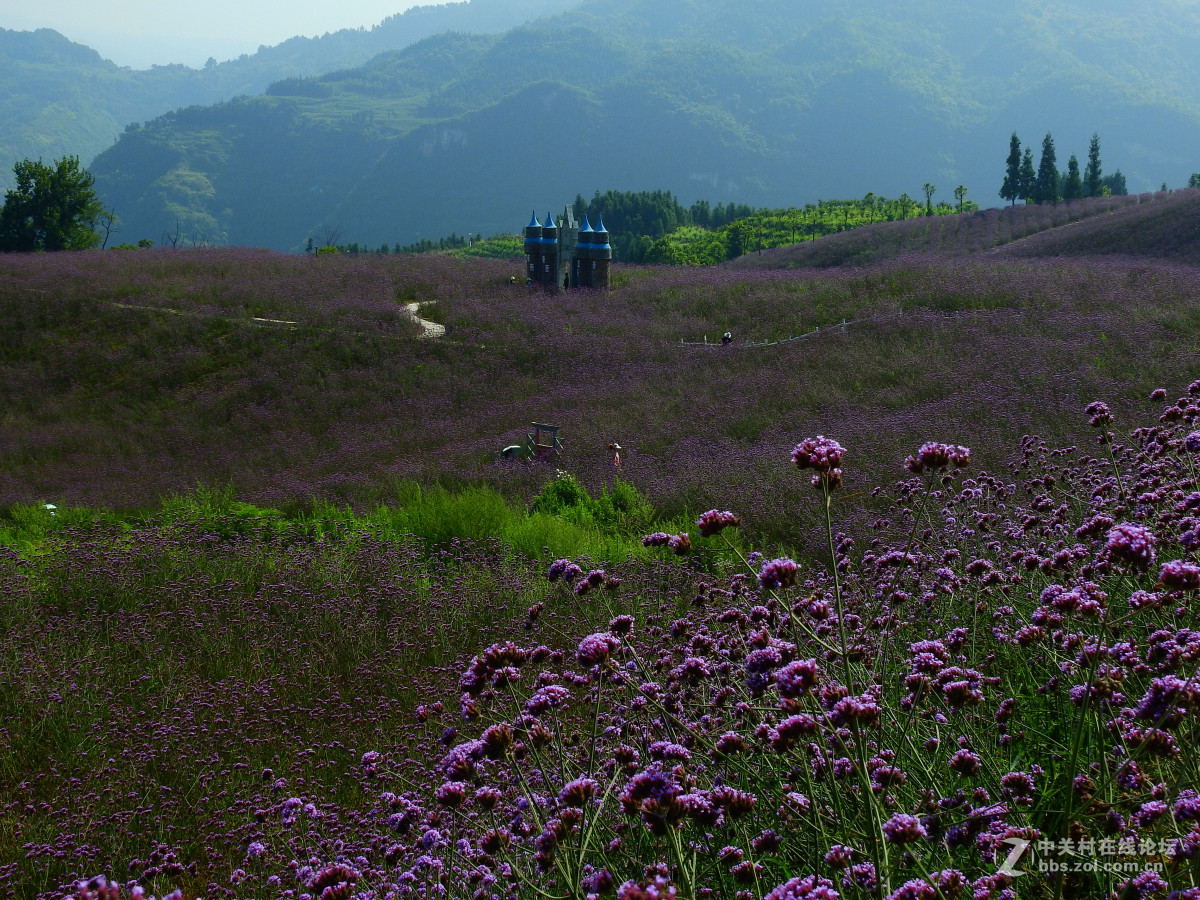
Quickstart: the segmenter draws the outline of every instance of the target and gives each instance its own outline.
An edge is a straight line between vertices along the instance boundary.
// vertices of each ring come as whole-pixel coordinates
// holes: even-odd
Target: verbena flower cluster
[[[831,533],[827,563],[747,559],[687,597],[646,607],[578,640],[572,651],[494,646],[475,658],[460,709],[473,728],[448,750],[420,828],[441,838],[440,864],[430,871],[425,837],[414,840],[396,888],[400,896],[521,897],[534,890],[556,897],[805,898],[1006,898],[1018,896],[1018,877],[1030,873],[1063,897],[1196,899],[1200,857],[1200,567],[1180,539],[1200,526],[1200,496],[1184,439],[1200,407],[1139,430],[1102,460],[1026,437],[1014,480],[963,471],[969,453],[956,445],[926,443],[903,465],[911,475],[891,492],[894,506],[863,553],[847,535]],[[799,443],[792,461],[822,474],[841,467],[844,450],[827,437]],[[712,536],[739,517],[710,509],[698,525]],[[464,798],[486,796],[486,802],[437,800],[448,783]],[[670,535],[651,535],[645,543],[667,549]],[[1025,848],[1014,868],[1004,866],[1015,846]]]
[[[253,556],[256,523],[216,522],[225,533],[165,522],[136,532],[65,530],[61,549],[31,561],[5,550],[0,585],[7,602],[40,615],[6,620],[18,689],[30,708],[64,711],[41,726],[87,735],[74,759],[44,759],[40,776],[15,785],[3,816],[22,838],[22,860],[0,867],[6,888],[40,878],[38,896],[104,898],[191,889],[206,896],[517,898],[536,890],[550,897],[804,898],[1015,898],[1023,874],[1066,896],[1195,900],[1200,848],[1200,632],[1195,532],[1200,526],[1200,496],[1186,439],[1200,415],[1190,396],[1098,457],[1025,438],[1011,478],[934,466],[898,482],[863,551],[851,537],[831,531],[828,562],[746,557],[718,575],[682,567],[664,544],[661,562],[621,566],[622,590],[587,592],[608,624],[570,632],[579,610],[578,584],[615,577],[585,561],[557,560],[535,573],[496,547],[445,551],[436,559],[359,535],[328,543],[301,529],[278,532]],[[410,607],[388,608],[413,590],[426,599],[422,622],[473,597],[513,633],[443,673],[456,680],[412,706],[392,698],[394,663],[421,659],[438,632],[417,633]],[[153,693],[128,695],[88,664],[89,633],[115,628]],[[253,634],[288,664],[258,680],[254,655],[231,653],[231,635],[245,648]],[[472,586],[498,580],[523,595],[508,611]],[[169,622],[179,654],[163,656],[153,635]],[[711,509],[700,521],[732,527],[737,514]],[[532,597],[546,608],[532,623],[521,612]],[[236,578],[206,581],[215,561]],[[35,588],[66,603],[38,606]],[[400,712],[411,724],[380,729]],[[155,591],[152,607],[134,585]]]

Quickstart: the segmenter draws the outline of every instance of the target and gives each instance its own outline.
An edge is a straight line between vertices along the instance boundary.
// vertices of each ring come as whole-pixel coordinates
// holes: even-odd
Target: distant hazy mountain
[[[1200,3],[1148,0],[1135,8],[1107,0],[996,0],[829,0],[821,4],[785,0],[590,0],[574,9],[497,35],[440,34],[373,59],[361,68],[274,82],[263,95],[169,113],[125,134],[91,166],[103,197],[122,219],[122,241],[179,233],[185,241],[254,244],[292,250],[331,234],[368,245],[469,232],[517,231],[530,216],[599,189],[669,189],[686,204],[698,199],[778,206],[867,193],[920,195],[926,181],[946,200],[960,183],[982,205],[996,205],[1011,133],[1015,130],[1038,159],[1044,134],[1053,133],[1060,170],[1073,153],[1085,164],[1091,133],[1100,133],[1104,171],[1122,170],[1131,192],[1184,183],[1200,164]]]
[[[12,186],[12,163],[26,158],[51,160],[71,153],[86,163],[113,143],[127,124],[142,121],[181,107],[219,102],[241,95],[261,94],[270,83],[284,78],[308,76],[361,65],[379,53],[402,48],[425,37],[451,30],[469,33],[496,33],[578,4],[581,0],[467,0],[415,7],[387,19],[370,30],[346,29],[315,38],[296,37],[240,58],[195,69],[180,65],[156,66],[142,71],[119,67],[88,47],[73,43],[49,28],[30,32],[0,30],[0,191]]]

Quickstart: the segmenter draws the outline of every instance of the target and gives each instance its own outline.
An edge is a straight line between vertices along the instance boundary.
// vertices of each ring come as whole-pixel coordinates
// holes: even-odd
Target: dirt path
[[[405,309],[421,328],[420,338],[439,338],[444,336],[446,332],[446,327],[438,323],[420,318],[418,314],[422,303],[416,302],[405,304]],[[112,306],[119,309],[166,313],[174,315],[199,317],[205,314],[194,312],[186,312],[174,308],[113,302]],[[250,317],[249,321],[255,324],[264,325],[277,325],[294,326],[300,324],[296,321],[275,319],[259,317]]]
[[[444,325],[420,318],[418,314],[421,306],[420,302],[412,302],[405,305],[406,310],[410,313],[417,324],[421,326],[422,330],[421,337],[432,338],[439,338],[445,335],[446,329]]]

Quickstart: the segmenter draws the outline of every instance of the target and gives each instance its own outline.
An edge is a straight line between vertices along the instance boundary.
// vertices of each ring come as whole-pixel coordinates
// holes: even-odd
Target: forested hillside
[[[1134,192],[1182,185],[1197,167],[1200,127],[1200,78],[1189,78],[1200,58],[1200,10],[1164,0],[1141,5],[1136,19],[1113,7],[1067,1],[1048,9],[1029,0],[1009,0],[984,7],[961,0],[800,5],[771,0],[748,5],[716,0],[594,2],[496,36],[438,35],[349,71],[277,81],[265,94],[158,118],[126,134],[92,165],[102,196],[122,220],[122,241],[173,235],[187,243],[242,243],[297,250],[324,234],[374,247],[385,241],[406,245],[455,233],[517,231],[534,208],[560,210],[571,198],[605,190],[670,190],[686,207],[700,200],[779,208],[872,190],[888,197],[919,196],[924,184],[941,185],[932,202],[946,202],[957,185],[983,206],[998,203],[1008,138],[1015,128],[1029,144],[1053,130],[1062,157],[1085,154],[1092,133],[1104,136],[1106,171],[1120,167]]]
[[[403,48],[424,37],[452,30],[467,33],[502,32],[528,20],[567,9],[580,0],[461,0],[444,4],[418,6],[384,20],[371,29],[346,29],[316,37],[297,37],[226,62],[213,59],[202,70],[174,64],[142,70],[123,68],[50,29],[26,32],[0,29],[0,108],[0,190],[10,187],[12,163],[25,158],[79,156],[85,163],[114,142],[125,127],[188,105],[217,103],[237,96],[261,94],[272,82],[360,66],[381,52]]]

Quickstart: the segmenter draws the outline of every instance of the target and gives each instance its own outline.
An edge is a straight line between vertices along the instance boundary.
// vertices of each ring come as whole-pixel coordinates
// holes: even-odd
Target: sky
[[[118,65],[137,68],[178,63],[200,68],[210,56],[221,61],[256,51],[260,45],[271,46],[297,35],[312,37],[344,28],[372,27],[388,17],[415,5],[433,5],[444,0],[241,0],[207,0],[177,3],[153,0],[0,0],[0,28],[22,31],[51,28],[75,42],[89,46]]]

